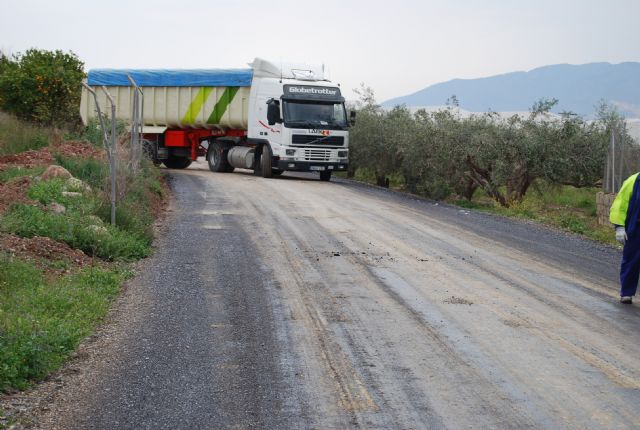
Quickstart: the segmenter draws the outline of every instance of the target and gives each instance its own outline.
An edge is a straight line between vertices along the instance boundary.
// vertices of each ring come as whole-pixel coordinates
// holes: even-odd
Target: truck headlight
[[[348,151],[338,151],[338,157],[340,158],[344,158],[348,156]]]
[[[286,155],[289,156],[294,156],[296,151],[295,149],[286,149]]]

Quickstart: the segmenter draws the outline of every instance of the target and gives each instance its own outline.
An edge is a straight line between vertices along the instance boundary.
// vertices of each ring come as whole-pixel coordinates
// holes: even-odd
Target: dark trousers
[[[621,296],[632,296],[636,294],[640,273],[640,238],[637,234],[635,238],[629,238],[624,245],[620,272],[621,290]]]

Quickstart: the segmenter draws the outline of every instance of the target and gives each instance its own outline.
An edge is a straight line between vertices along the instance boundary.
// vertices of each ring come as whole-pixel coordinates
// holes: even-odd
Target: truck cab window
[[[343,103],[321,103],[315,102],[284,100],[284,120],[286,126],[297,127],[301,127],[335,129],[343,129],[347,127],[346,115]]]

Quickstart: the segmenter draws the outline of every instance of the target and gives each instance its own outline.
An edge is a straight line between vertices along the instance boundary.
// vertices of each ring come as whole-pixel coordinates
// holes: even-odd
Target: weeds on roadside
[[[4,170],[0,172],[0,183],[5,183],[18,178],[30,176],[36,176],[42,174],[46,168],[42,167],[26,168],[17,166],[19,167],[11,167]]]
[[[498,205],[481,190],[476,191],[473,200],[450,200],[456,205],[510,217],[524,218],[549,225],[605,243],[614,245],[616,243],[610,227],[599,225],[597,221],[596,194],[600,189],[594,188],[577,188],[570,186],[552,186],[543,182],[536,182],[533,187],[534,191],[526,194],[522,201],[508,208],[504,208]]]
[[[14,117],[0,111],[0,155],[7,155],[14,154],[30,150],[36,150],[48,145],[49,141],[49,133],[47,129],[33,125],[28,125],[20,121]]]
[[[0,253],[0,392],[13,388],[23,389],[32,381],[42,378],[59,366],[69,353],[74,350],[82,339],[89,334],[95,325],[107,312],[110,300],[117,294],[124,276],[122,272],[97,268],[87,268],[75,274],[53,280],[44,279],[42,272],[30,263],[12,259]]]

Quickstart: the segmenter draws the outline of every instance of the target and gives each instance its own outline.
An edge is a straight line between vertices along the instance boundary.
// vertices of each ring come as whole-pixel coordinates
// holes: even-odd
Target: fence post
[[[112,97],[105,86],[101,86],[106,95],[111,105],[111,132],[110,159],[111,181],[111,223],[114,227],[116,224],[116,196],[117,188],[116,184],[117,170],[117,147],[116,124],[116,105]]]
[[[127,75],[129,82],[134,86],[132,113],[131,138],[131,163],[133,171],[138,169],[142,151],[142,139],[141,139],[144,123],[144,94],[131,75]]]

